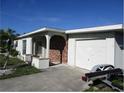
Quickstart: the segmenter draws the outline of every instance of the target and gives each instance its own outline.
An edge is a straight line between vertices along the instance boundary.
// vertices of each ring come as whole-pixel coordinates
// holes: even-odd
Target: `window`
[[[23,40],[23,52],[22,50],[23,54],[26,54],[26,40]]]
[[[15,42],[15,47],[18,47],[18,41]]]

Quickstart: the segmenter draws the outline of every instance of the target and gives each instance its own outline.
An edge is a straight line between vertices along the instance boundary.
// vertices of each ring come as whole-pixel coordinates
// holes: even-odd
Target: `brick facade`
[[[50,48],[49,54],[50,62],[60,63],[60,51],[59,50],[51,49]]]
[[[50,46],[49,57],[51,62],[58,63],[67,63],[67,41],[65,41],[65,39],[63,37],[59,36],[53,36],[50,41]]]
[[[68,46],[68,41],[66,39],[66,43],[62,54],[62,63],[67,63],[67,58]]]

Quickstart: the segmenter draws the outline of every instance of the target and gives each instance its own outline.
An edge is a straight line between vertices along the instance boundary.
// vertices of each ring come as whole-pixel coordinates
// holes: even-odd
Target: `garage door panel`
[[[106,60],[106,43],[104,39],[100,39],[102,40],[88,40],[76,41],[76,61],[75,65],[82,68],[89,69],[89,70],[95,65],[99,64],[103,64]]]

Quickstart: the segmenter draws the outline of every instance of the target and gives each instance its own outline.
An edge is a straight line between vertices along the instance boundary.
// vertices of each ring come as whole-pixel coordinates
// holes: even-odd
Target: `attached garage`
[[[75,60],[76,62],[75,64],[76,66],[85,68],[90,69],[95,65],[93,64],[104,64],[105,61],[106,63],[106,52],[107,54],[106,49],[106,40],[104,39],[91,39],[87,40],[77,40],[76,43],[76,56]]]
[[[93,66],[100,64],[110,64],[115,66],[116,67],[124,68],[122,66],[123,64],[123,60],[122,62],[123,57],[121,56],[117,57],[117,53],[120,52],[122,53],[123,49],[117,50],[116,49],[116,42],[117,44],[116,37],[116,33],[120,33],[123,38],[122,28],[123,27],[119,25],[116,25],[112,26],[107,26],[101,27],[89,28],[83,29],[69,30],[65,33],[68,34],[68,64],[74,66],[75,66],[86,69],[91,70]],[[121,59],[118,63],[117,59]],[[116,64],[118,64],[119,62],[120,66]],[[122,47],[122,42],[121,45]],[[119,44],[118,46],[120,46]]]

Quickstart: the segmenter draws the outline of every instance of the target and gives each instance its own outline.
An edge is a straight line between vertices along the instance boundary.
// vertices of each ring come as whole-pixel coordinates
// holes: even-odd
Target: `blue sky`
[[[11,28],[17,31],[17,33],[19,33],[21,34],[25,32],[29,32],[39,28],[45,27],[43,26],[52,27],[66,29],[71,29],[88,27],[99,26],[105,25],[118,24],[122,23],[123,11],[123,0],[0,0],[0,28]]]

